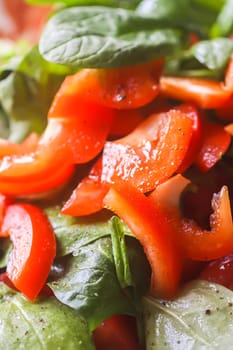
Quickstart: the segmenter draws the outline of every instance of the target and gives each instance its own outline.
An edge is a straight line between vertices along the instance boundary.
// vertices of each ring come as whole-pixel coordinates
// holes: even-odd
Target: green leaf
[[[111,232],[112,242],[112,247],[114,260],[116,268],[116,272],[121,288],[124,288],[133,285],[129,262],[127,250],[125,238],[125,228],[122,223],[118,217],[114,216],[111,220],[112,228]]]
[[[147,350],[153,350],[158,349],[163,350],[168,349],[172,350],[203,349],[207,350],[218,349],[227,349],[232,342],[233,322],[233,292],[219,285],[199,280],[188,284],[176,299],[172,301],[159,300],[151,297],[144,298],[144,315],[146,334]]]
[[[58,245],[58,256],[52,269],[50,276],[49,283],[57,298],[63,303],[80,312],[87,320],[92,330],[105,319],[115,314],[136,314],[138,309],[139,300],[146,290],[149,284],[150,275],[151,271],[142,248],[139,243],[132,235],[125,226],[120,224],[120,220],[117,218],[110,219],[108,214],[95,215],[83,218],[74,218],[67,216],[59,215],[58,208],[48,208],[46,212],[56,234]],[[121,231],[124,230],[124,239],[121,243],[116,236],[119,232],[119,225]]]
[[[111,216],[106,212],[96,215],[85,217],[74,217],[66,215],[62,215],[60,212],[61,207],[57,206],[58,207],[50,207],[45,209],[46,214],[50,221],[54,230],[57,240],[57,257],[64,256],[77,251],[81,247],[92,243],[101,238],[111,236],[111,229],[110,220]]]
[[[202,41],[192,46],[190,50],[190,54],[192,54],[199,62],[210,70],[221,71],[224,69],[231,56],[233,52],[233,41],[227,38],[217,38],[217,39]]]
[[[1,309],[0,320],[1,325],[0,329],[1,349],[13,350],[17,349],[26,350],[66,349],[73,350],[94,350],[95,348],[93,344],[91,334],[88,328],[86,321],[71,309],[63,305],[53,298],[49,298],[32,303],[26,300],[21,294],[17,293],[10,289],[2,283],[0,283],[0,307]]]
[[[66,65],[77,68],[83,68],[87,67],[94,68],[104,68],[120,66],[139,63],[161,56],[166,56],[176,50],[180,43],[180,34],[177,30],[160,28],[162,27],[157,25],[155,19],[150,19],[140,16],[129,10],[101,7],[72,7],[61,10],[49,20],[41,37],[39,45],[40,52],[45,59],[54,63]]]
[[[30,4],[62,4],[68,6],[97,5],[125,8],[134,8],[141,1],[139,0],[28,0],[26,1]]]
[[[217,18],[210,31],[210,35],[213,37],[223,36],[227,36],[233,32],[233,0],[227,0],[222,8],[222,9]]]
[[[47,123],[47,113],[52,100],[64,77],[70,70],[61,66],[54,65],[45,61],[39,54],[37,47],[35,47],[14,65],[6,65],[2,66],[3,71],[0,77],[0,102],[2,109],[8,120],[9,128],[9,133],[8,138],[12,141],[17,142],[21,142],[29,133],[33,132],[42,133]],[[25,111],[25,106],[27,107]]]
[[[6,267],[9,254],[10,253],[12,249],[12,245],[10,239],[8,238],[0,238],[0,267],[1,269]]]

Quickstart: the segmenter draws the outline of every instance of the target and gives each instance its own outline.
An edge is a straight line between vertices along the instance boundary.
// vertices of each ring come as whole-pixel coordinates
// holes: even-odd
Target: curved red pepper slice
[[[222,187],[221,191],[213,196],[212,203],[213,213],[210,218],[210,222],[211,230],[209,231],[200,228],[193,220],[183,217],[179,205],[180,194],[190,181],[179,175],[177,175],[157,187],[150,195],[150,196],[159,206],[163,213],[173,226],[174,230],[177,234],[184,255],[188,258],[195,260],[206,261],[215,259],[223,256],[233,251],[233,227],[231,210],[227,186]]]
[[[90,172],[78,185],[74,190],[69,198],[61,210],[62,214],[74,216],[80,216],[89,215],[97,212],[103,209],[103,199],[108,192],[109,186],[101,182],[102,166],[102,158],[99,158],[90,171]]]
[[[27,296],[29,299],[34,300],[37,296],[44,285],[48,276],[54,258],[56,253],[56,239],[52,228],[47,218],[41,209],[31,204],[12,204],[7,208],[2,227],[3,233],[8,233],[13,243],[13,250],[8,260],[7,267],[7,275],[17,289]]]
[[[120,186],[112,185],[104,200],[104,206],[118,215],[125,222],[142,245],[149,262],[152,270],[151,285],[151,294],[165,298],[174,297],[177,290],[181,275],[182,257],[178,248],[174,234],[172,225],[167,220],[158,207],[152,200],[136,189],[127,185]]]
[[[200,107],[206,109],[213,109],[222,107],[229,99],[232,93],[232,90],[226,88],[223,83],[211,80],[181,77],[172,77],[166,76],[160,78],[160,86],[162,95],[171,98],[181,101],[191,102],[195,103]]]
[[[211,168],[220,160],[222,156],[227,150],[230,145],[231,141],[231,137],[230,133],[226,131],[222,125],[213,122],[203,118],[203,142],[200,150],[195,160],[195,163],[199,169],[203,172],[207,171]]]
[[[164,63],[164,59],[159,59],[142,64],[126,67],[110,69],[84,69],[73,75],[67,77],[63,83],[57,97],[61,94],[67,97],[74,96],[80,96],[92,103],[94,102],[102,106],[118,109],[134,109],[145,105],[154,99],[159,94],[159,80]],[[49,117],[59,116],[58,112],[61,107],[61,102],[57,103],[57,99],[56,96],[49,113]]]
[[[160,183],[164,181],[172,175],[179,167],[182,163],[189,148],[192,137],[193,129],[193,121],[178,107],[160,113],[156,113],[150,116],[131,133],[125,137],[115,141],[106,143],[103,152],[103,162],[102,181],[106,183],[128,183],[137,188],[144,193],[152,190]]]

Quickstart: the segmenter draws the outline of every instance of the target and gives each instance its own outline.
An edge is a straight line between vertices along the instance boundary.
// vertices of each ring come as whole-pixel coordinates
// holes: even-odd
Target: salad
[[[0,39],[0,269],[0,329],[1,349],[134,350],[231,349],[233,325],[233,228],[232,216],[233,188],[233,0],[183,0],[29,0],[22,5],[39,26],[32,30],[15,19],[16,29],[7,36],[15,41]]]

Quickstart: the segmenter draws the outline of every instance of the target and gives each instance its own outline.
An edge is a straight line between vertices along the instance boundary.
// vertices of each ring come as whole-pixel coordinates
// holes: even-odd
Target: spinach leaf
[[[11,252],[12,248],[12,244],[9,238],[0,238],[0,269],[4,268],[6,267],[9,254]]]
[[[134,8],[141,1],[139,0],[28,0],[26,1],[30,4],[62,4],[68,6],[97,5],[125,8]]]
[[[232,33],[233,29],[233,0],[227,0],[224,5],[216,20],[216,21],[213,25],[210,31],[211,36],[214,37],[223,36],[227,36]]]
[[[57,239],[57,257],[65,256],[76,251],[81,247],[89,244],[103,237],[111,237],[111,220],[112,215],[104,211],[96,215],[92,215],[85,217],[74,217],[66,215],[62,215],[60,212],[61,207],[58,206],[54,207],[48,207],[44,209],[51,223]],[[126,226],[124,226],[124,233],[132,236],[132,234]]]
[[[172,301],[157,300],[149,296],[144,299],[144,315],[146,334],[147,350],[153,350],[158,349],[163,350],[167,349],[174,350],[203,349],[208,350],[229,348],[229,346],[232,342],[233,323],[232,319],[233,309],[233,292],[219,285],[205,281],[194,281],[188,284],[176,299]]]
[[[124,287],[132,286],[133,284],[130,268],[129,263],[125,237],[124,227],[122,223],[119,219],[119,218],[115,216],[111,219],[112,227],[111,231],[112,243],[112,248],[114,261],[116,268],[116,272],[121,288],[126,288]]]
[[[36,132],[40,134],[44,129],[47,121],[47,113],[50,105],[55,93],[58,89],[64,77],[70,70],[61,66],[54,65],[45,61],[39,54],[37,47],[35,47],[22,58],[15,65],[4,64],[0,79],[0,104],[2,109],[8,120],[9,128],[9,133],[8,137],[11,141],[20,142],[32,131]]]
[[[40,39],[39,48],[42,55],[45,59],[54,63],[62,64],[77,68],[78,67],[83,68],[87,67],[92,68],[106,68],[134,64],[158,57],[165,56],[176,50],[180,43],[180,33],[176,30],[160,27],[154,18],[147,18],[138,15],[133,11],[116,8],[90,6],[92,7],[76,7],[66,8],[60,11],[49,20]]]
[[[1,348],[11,350],[17,349],[30,350],[55,349],[84,350],[94,350],[95,348],[93,344],[91,334],[88,328],[86,321],[69,307],[63,305],[53,298],[49,298],[32,303],[28,301],[20,294],[10,289],[2,283],[0,283],[0,301],[1,313],[0,318],[1,326],[0,330]]]
[[[87,319],[92,330],[105,319],[115,314],[131,314],[136,315],[140,304],[139,300],[148,288],[150,276],[150,269],[144,253],[139,243],[117,217],[110,220],[106,214],[100,217],[95,216],[84,218],[72,218],[55,214],[57,209],[49,208],[46,212],[53,226],[58,242],[58,255],[61,257],[56,259],[49,281],[49,284],[58,300],[78,311]],[[116,237],[119,233],[120,226],[120,237]],[[118,245],[120,239],[120,249]]]
[[[200,63],[208,68],[208,69],[218,71],[222,71],[225,67],[233,52],[233,41],[227,38],[216,38],[218,39],[202,41],[192,46],[190,50],[190,54],[194,56]]]

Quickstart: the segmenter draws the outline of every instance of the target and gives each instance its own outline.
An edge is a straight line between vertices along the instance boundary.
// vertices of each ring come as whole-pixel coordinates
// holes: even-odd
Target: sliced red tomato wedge
[[[183,217],[179,205],[180,194],[190,181],[180,175],[176,175],[157,187],[150,195],[159,206],[164,214],[173,226],[174,231],[178,233],[177,234],[184,256],[193,260],[207,261],[221,257],[233,251],[233,226],[230,202],[227,188],[226,186],[222,187],[221,191],[213,196],[212,203],[213,213],[210,218],[211,231],[200,228],[193,220]]]
[[[211,80],[181,77],[175,77],[163,76],[160,80],[160,86],[162,95],[171,98],[181,101],[191,102],[195,103],[200,107],[206,109],[211,109],[220,108],[224,106],[227,102],[231,96],[232,90],[225,87],[223,83]]]
[[[93,334],[94,342],[97,350],[140,350],[139,341],[138,343],[136,325],[134,320],[132,317],[124,315],[116,315],[118,316],[113,316],[100,324],[95,330]]]
[[[151,293],[156,296],[167,298],[174,297],[178,287],[181,275],[182,263],[182,257],[178,248],[172,225],[167,220],[158,207],[155,202],[133,187],[124,185],[119,186],[113,185],[107,194],[104,199],[104,206],[118,215],[125,222],[142,245],[152,270],[151,285]]]
[[[117,109],[134,109],[142,106],[153,100],[159,94],[159,80],[163,65],[163,59],[158,59],[154,61],[138,65],[128,67],[109,69],[84,69],[73,75],[67,77],[61,87],[58,97],[62,94],[64,96],[82,96],[89,100],[89,102],[94,102],[107,107]],[[55,97],[55,102],[51,109],[49,114],[50,116],[59,115],[56,110],[57,99]]]
[[[102,167],[102,158],[99,158],[92,168],[90,172],[77,186],[72,193],[70,197],[61,210],[62,214],[74,216],[80,216],[89,215],[97,212],[103,209],[103,200],[108,191],[109,186],[101,181]]]
[[[230,133],[225,130],[223,126],[214,122],[203,119],[203,140],[201,148],[195,160],[195,164],[197,165],[198,169],[204,172],[208,171],[211,168],[219,161],[230,145],[231,141],[231,137]]]
[[[13,250],[8,260],[7,267],[7,275],[14,285],[14,286],[31,300],[35,299],[44,285],[48,276],[54,258],[56,253],[56,239],[52,228],[47,218],[41,209],[31,204],[12,204],[7,208],[2,227],[2,232],[9,235],[13,245]]]
[[[160,183],[164,181],[172,175],[181,165],[190,146],[193,132],[193,120],[182,111],[182,108],[178,107],[165,112],[157,113],[153,114],[142,123],[131,133],[125,137],[115,141],[106,143],[103,152],[103,159],[102,182],[107,183],[128,183],[137,188],[144,193],[152,190]]]

